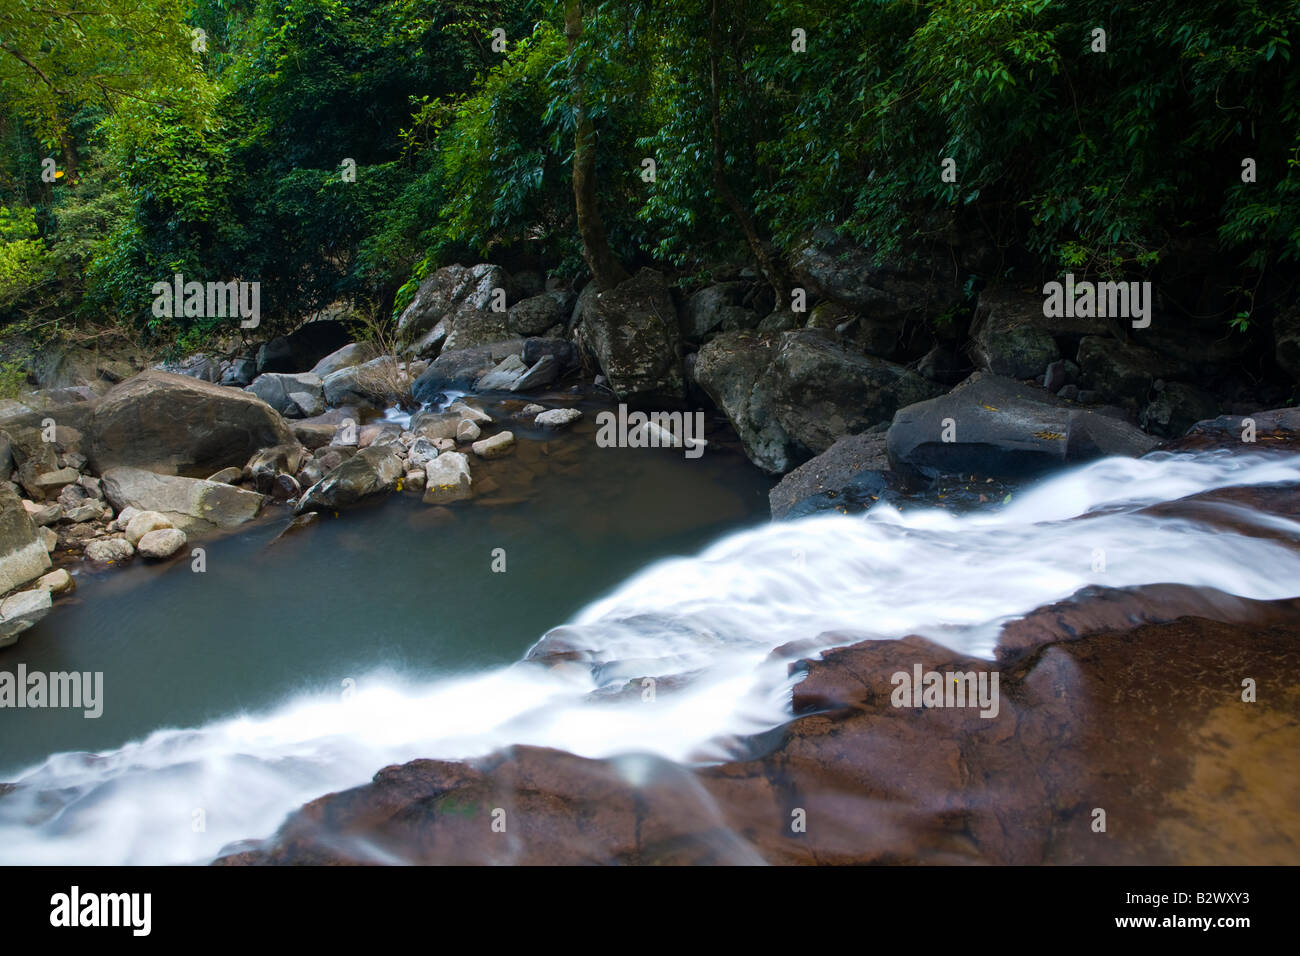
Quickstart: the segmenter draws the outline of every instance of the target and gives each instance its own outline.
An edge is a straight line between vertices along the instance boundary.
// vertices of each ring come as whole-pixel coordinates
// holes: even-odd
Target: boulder
[[[1181,366],[1159,353],[1136,345],[1126,344],[1112,337],[1089,336],[1082,339],[1078,351],[1078,362],[1082,382],[1091,390],[1099,392],[1106,401],[1125,403],[1131,406],[1145,404],[1156,380],[1176,377]]]
[[[423,501],[430,504],[443,504],[472,497],[472,482],[468,456],[458,452],[446,452],[425,464],[426,480]]]
[[[692,294],[686,301],[681,320],[682,335],[690,341],[701,342],[714,332],[723,329],[726,309],[739,306],[745,294],[751,287],[751,283],[735,281],[706,286]]]
[[[320,376],[311,372],[301,373],[265,373],[257,377],[246,389],[263,400],[283,416],[294,418],[310,417],[323,411],[324,395],[323,382]],[[302,403],[305,399],[307,406],[305,410]],[[312,415],[306,414],[309,409]]]
[[[222,369],[219,384],[227,386],[233,386],[242,388],[250,384],[257,377],[257,366],[256,357],[246,356],[232,359],[222,363]]]
[[[1029,379],[1043,375],[1048,366],[1060,358],[1060,349],[1049,325],[1053,322],[1095,323],[1093,319],[1046,319],[1042,313],[1042,296],[1015,293],[1012,289],[981,294],[975,324],[972,330],[971,351],[978,368],[998,375],[1015,379]]]
[[[31,627],[47,614],[52,605],[50,590],[38,589],[12,594],[0,601],[0,647],[11,645],[16,642],[18,635]]]
[[[1151,449],[1157,441],[1123,420],[1094,411],[1079,409],[1040,388],[978,371],[948,394],[899,409],[888,431],[888,453],[893,468],[905,474],[930,478],[945,474],[968,474],[999,478],[1029,477],[1050,469],[1112,455],[1136,457]]]
[[[431,330],[446,316],[466,310],[480,311],[488,309],[492,304],[494,288],[507,288],[508,280],[506,274],[497,265],[479,264],[469,267],[453,265],[439,269],[422,281],[410,302],[399,318],[398,333],[404,342],[414,342]]]
[[[841,437],[827,450],[787,474],[768,494],[772,519],[792,518],[827,510],[834,510],[848,513],[868,509],[882,496],[898,488],[900,484],[890,469],[886,435],[880,432]]]
[[[456,441],[463,444],[476,442],[479,438],[481,434],[481,430],[475,422],[468,420],[463,420],[458,423],[456,435]]]
[[[415,435],[432,441],[439,439],[455,439],[460,423],[464,419],[460,414],[450,411],[444,412],[422,411],[411,417],[410,430]]]
[[[53,594],[70,593],[75,590],[76,584],[75,579],[64,568],[58,568],[44,575],[37,580],[35,588],[47,591]]]
[[[938,386],[900,365],[847,350],[816,330],[795,330],[774,338],[746,333],[723,333],[700,350],[695,372],[697,381],[733,424],[751,461],[768,472],[781,474],[829,448],[840,436],[861,433],[888,419],[900,408],[937,394]]]
[[[680,401],[684,395],[677,313],[671,292],[663,275],[646,267],[612,290],[597,293],[587,304],[578,333],[583,344],[596,358],[611,387],[621,400],[636,404],[660,401]]]
[[[298,472],[308,457],[307,449],[295,442],[291,442],[261,450],[251,457],[245,468],[257,491],[262,494],[269,494],[277,477],[282,474],[294,475]]]
[[[379,408],[386,408],[398,404],[406,398],[411,386],[410,377],[392,356],[382,356],[358,365],[348,366],[331,373],[322,380],[324,399],[331,406],[369,405]]]
[[[370,342],[352,342],[333,352],[323,358],[311,369],[311,373],[322,379],[326,376],[342,369],[359,365],[378,357],[378,349]]]
[[[872,250],[863,248],[843,239],[831,227],[821,227],[795,248],[791,257],[792,271],[803,286],[816,296],[832,300],[853,309],[867,319],[901,324],[905,321],[936,316],[959,303],[963,293],[954,281],[952,268],[929,270],[901,266],[882,259]]]
[[[1218,413],[1218,404],[1214,396],[1194,386],[1178,382],[1165,382],[1161,380],[1155,383],[1156,397],[1140,412],[1139,421],[1147,431],[1170,439],[1184,434],[1194,425],[1201,421],[1213,418]]]
[[[514,338],[476,347],[457,350],[444,350],[414,382],[412,389],[415,400],[423,404],[435,402],[441,393],[448,390],[470,390],[479,378],[511,354],[518,355],[523,347],[523,339]]]
[[[510,332],[524,336],[538,336],[557,324],[566,324],[573,310],[577,298],[571,292],[555,291],[532,296],[515,303],[508,311],[507,327]]]
[[[219,361],[208,355],[200,353],[189,356],[181,361],[158,364],[155,368],[172,373],[186,376],[213,383],[219,383],[221,379],[221,369]]]
[[[508,327],[508,313],[482,310],[457,311],[448,317],[449,330],[441,349],[445,351],[454,351],[488,345],[511,337],[511,332]]]
[[[479,392],[492,391],[511,391],[518,381],[528,372],[528,368],[518,354],[511,354],[504,359],[491,370],[477,379],[474,385],[474,390]]]
[[[0,593],[19,587],[45,573],[51,566],[48,551],[21,500],[8,484],[0,483]]]
[[[184,548],[187,543],[186,535],[177,528],[161,528],[149,532],[141,537],[136,546],[138,553],[145,558],[159,560],[171,557]]]
[[[173,522],[160,512],[152,511],[140,511],[132,516],[125,529],[126,540],[134,546],[138,546],[138,543],[143,536],[155,530],[175,528]]]
[[[193,478],[161,475],[141,469],[128,467],[114,467],[102,475],[106,498],[119,514],[129,507],[144,511],[156,511],[165,516],[176,527],[193,536],[235,528],[257,516],[263,501],[262,495],[225,484]]]
[[[552,355],[544,355],[530,368],[515,381],[510,390],[519,393],[528,393],[540,390],[548,387],[556,381],[560,374],[560,364]]]
[[[120,466],[147,468],[166,474],[210,473],[224,467],[243,464],[257,449],[294,440],[281,415],[256,396],[245,392],[163,372],[151,371],[137,376],[115,387],[97,403],[90,426],[90,465],[99,473]]]
[[[554,357],[562,373],[577,366],[577,353],[572,343],[565,339],[540,337],[526,339],[523,346],[522,358],[525,364],[531,367],[535,365],[545,357],[549,356]]]
[[[307,490],[294,510],[299,514],[308,511],[331,510],[352,505],[370,495],[394,491],[405,470],[404,464],[394,445],[382,445],[362,449]]]

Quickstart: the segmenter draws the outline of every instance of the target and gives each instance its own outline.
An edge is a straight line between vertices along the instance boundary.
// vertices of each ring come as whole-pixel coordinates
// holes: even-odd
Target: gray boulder
[[[136,468],[119,466],[108,470],[102,476],[105,495],[112,506],[119,513],[128,508],[162,513],[176,527],[192,535],[205,535],[217,530],[232,529],[256,517],[263,503],[263,495],[222,483],[176,476],[166,476]]]
[[[470,266],[452,265],[438,270],[424,279],[399,319],[398,332],[404,341],[413,342],[434,328],[443,318],[456,312],[488,310],[492,302],[494,288],[508,288],[508,277],[499,267],[487,264]]]
[[[331,406],[369,405],[380,408],[389,407],[403,401],[410,388],[410,378],[406,372],[392,356],[382,356],[358,365],[347,366],[329,374],[321,381],[325,402]]]
[[[303,392],[308,397],[309,409],[324,403],[324,391],[322,378],[313,372],[300,373],[265,373],[257,377],[245,390],[258,396],[283,416],[294,418],[311,417],[305,414],[296,395]]]
[[[359,365],[378,357],[378,349],[369,342],[352,342],[322,358],[310,371],[322,379],[327,375],[345,368]]]
[[[899,409],[888,431],[888,453],[893,468],[901,473],[931,478],[944,474],[969,474],[999,478],[1017,478],[1035,475],[1061,466],[1113,455],[1136,457],[1151,449],[1157,440],[1122,419],[1094,411],[1079,409],[1038,387],[982,372],[973,375],[949,394]]]
[[[597,293],[587,304],[578,331],[581,342],[596,358],[611,387],[621,400],[633,403],[680,400],[684,394],[677,311],[666,280],[659,272],[646,268],[611,290]]]
[[[479,378],[511,354],[519,354],[524,344],[522,339],[512,338],[477,347],[457,350],[444,350],[414,382],[412,389],[415,400],[423,404],[428,404],[436,400],[438,395],[447,390],[470,390]]]
[[[393,491],[406,470],[395,445],[386,444],[362,449],[307,490],[294,510],[298,514],[309,511],[332,510],[355,504],[363,498],[371,495]]]
[[[890,469],[886,436],[883,431],[842,437],[827,450],[787,474],[768,494],[772,519],[792,518],[827,510],[847,512],[864,510],[900,485]]]
[[[8,484],[0,483],[0,594],[40,577],[51,567],[48,553],[34,523],[31,519],[18,496]]]
[[[525,336],[538,336],[558,324],[567,324],[577,298],[572,293],[561,291],[553,291],[525,298],[509,308],[507,326],[510,332]]]
[[[96,404],[89,428],[91,468],[100,473],[115,467],[144,467],[165,473],[211,473],[224,467],[243,464],[257,449],[294,440],[283,418],[260,398],[245,392],[163,372],[149,371],[116,386]]]

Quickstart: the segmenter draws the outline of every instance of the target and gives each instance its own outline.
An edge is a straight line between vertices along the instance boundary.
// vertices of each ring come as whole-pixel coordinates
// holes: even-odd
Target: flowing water
[[[0,862],[135,863],[206,862],[231,841],[268,835],[303,801],[366,781],[382,766],[419,757],[467,757],[516,742],[552,746],[588,756],[644,751],[687,762],[708,762],[744,752],[759,734],[790,720],[789,660],[805,651],[775,650],[791,642],[837,643],[918,633],[970,654],[990,656],[1001,624],[1090,584],[1118,587],[1171,581],[1261,599],[1300,596],[1300,523],[1273,515],[1248,516],[1268,534],[1238,534],[1185,518],[1141,513],[1149,505],[1220,487],[1300,482],[1300,457],[1190,455],[1104,460],[1049,479],[1000,506],[959,515],[936,509],[878,506],[858,517],[830,514],[768,525],[761,519],[766,481],[725,451],[712,449],[697,462],[661,449],[585,453],[578,478],[542,481],[533,503],[492,509],[476,503],[435,524],[426,506],[396,499],[331,520],[267,549],[278,522],[212,544],[206,575],[135,568],[82,585],[79,607],[61,608],[18,644],[29,669],[104,670],[107,702],[100,722],[55,712],[1,712],[0,776],[21,786],[0,801]],[[490,551],[506,548],[507,573],[490,572]],[[644,695],[647,676],[657,682],[653,702]],[[533,660],[521,660],[548,627]]]

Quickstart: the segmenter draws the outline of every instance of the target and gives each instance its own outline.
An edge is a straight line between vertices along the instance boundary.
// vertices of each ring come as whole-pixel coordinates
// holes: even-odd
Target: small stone
[[[537,415],[534,424],[547,428],[564,428],[582,418],[582,413],[579,409],[567,408],[561,408],[547,411]]]
[[[470,420],[463,420],[458,424],[456,439],[457,443],[469,443],[477,441],[481,434],[481,430],[477,424]]]
[[[481,425],[493,424],[494,420],[491,416],[478,408],[459,400],[450,405],[447,410],[448,413],[457,416],[462,420],[469,420]]]
[[[423,468],[425,464],[438,456],[439,450],[433,442],[423,437],[418,437],[409,445],[408,456],[408,462],[412,468]]]
[[[77,483],[81,474],[74,468],[65,467],[51,472],[44,473],[36,477],[35,485],[47,494],[54,492],[68,485]]]
[[[1066,384],[1056,393],[1060,398],[1071,401],[1077,400],[1080,393],[1078,386],[1073,384]]]
[[[183,548],[187,542],[186,534],[178,529],[169,527],[150,531],[140,538],[137,547],[139,554],[144,557],[157,560],[170,557]]]
[[[439,453],[452,452],[456,451],[456,441],[452,438],[439,438],[433,440],[434,445]]]
[[[97,503],[88,502],[66,511],[61,520],[65,523],[78,523],[94,521],[101,517],[104,509]]]
[[[521,411],[521,416],[534,416],[546,411],[545,407],[541,405],[533,403],[524,406],[524,407]]]
[[[131,506],[127,506],[120,511],[114,521],[108,526],[108,531],[113,532],[123,532],[126,528],[132,518],[139,514],[140,510]]]
[[[24,500],[23,505],[28,512],[34,524],[38,527],[44,527],[55,524],[63,517],[64,509],[58,502],[40,505]]]
[[[472,444],[472,449],[475,454],[485,459],[493,459],[502,457],[510,452],[513,448],[515,439],[512,432],[504,431],[488,438],[477,441]]]
[[[50,528],[43,527],[38,530],[38,535],[44,546],[46,551],[51,553],[57,548],[58,540],[58,536],[56,532]]]
[[[423,492],[426,484],[426,473],[421,462],[421,467],[410,470],[406,472],[403,483],[403,490],[410,492]]]

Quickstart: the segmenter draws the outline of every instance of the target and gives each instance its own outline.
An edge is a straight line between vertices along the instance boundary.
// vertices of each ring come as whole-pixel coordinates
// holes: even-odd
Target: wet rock
[[[437,458],[425,464],[426,482],[423,501],[428,504],[444,504],[472,497],[472,481],[468,457],[464,454],[452,451],[440,454]]]
[[[479,457],[486,459],[492,459],[504,457],[513,450],[515,442],[513,432],[503,431],[488,438],[473,442],[472,451]]]
[[[47,591],[55,595],[59,594],[70,593],[75,590],[76,584],[75,580],[64,568],[59,568],[44,575],[37,580],[35,588]]]
[[[504,359],[491,370],[476,380],[474,387],[474,391],[507,391],[512,390],[517,382],[527,373],[528,369],[519,355],[513,353]]]
[[[882,432],[841,437],[826,451],[787,474],[769,493],[769,502],[773,519],[791,518],[827,510],[835,510],[850,513],[870,508],[880,497],[899,487],[900,483],[891,471],[887,451],[887,438]]]
[[[512,391],[526,393],[538,391],[548,387],[556,381],[560,373],[559,363],[553,356],[544,355],[537,362],[517,379],[511,387]]]
[[[97,403],[90,426],[90,463],[97,474],[118,466],[143,467],[166,473],[194,472],[209,473],[224,467],[243,464],[257,449],[294,440],[282,417],[258,397],[241,391],[162,372],[146,372],[115,387]]]
[[[87,559],[102,564],[110,564],[119,563],[128,559],[134,554],[134,547],[123,537],[108,537],[90,541],[85,546],[84,552]]]
[[[50,591],[39,589],[14,593],[0,601],[0,647],[11,645],[16,642],[18,635],[33,626],[47,614],[52,605]]]
[[[456,434],[456,439],[458,443],[470,443],[477,442],[481,434],[481,431],[478,425],[472,421],[467,420],[463,420],[458,423]]]
[[[1152,448],[1157,441],[1126,422],[1097,412],[1078,409],[1040,388],[980,372],[948,394],[900,409],[887,432],[889,456],[895,471],[932,478],[942,474],[969,474],[999,478],[1030,476],[1066,464],[1112,455],[1139,456]]]
[[[1145,403],[1156,380],[1177,377],[1180,370],[1178,364],[1156,352],[1137,345],[1129,345],[1112,338],[1089,335],[1082,340],[1078,352],[1081,380],[1093,390],[1101,393],[1106,400],[1131,404]]]
[[[402,460],[393,445],[383,445],[362,449],[306,491],[295,509],[295,513],[319,510],[332,510],[351,505],[370,495],[391,492],[405,471]]]
[[[428,438],[422,436],[415,439],[408,448],[408,462],[411,467],[423,468],[426,463],[436,458],[440,452]]]
[[[523,339],[514,338],[477,347],[450,351],[445,349],[414,383],[412,389],[416,401],[427,404],[435,401],[441,393],[450,390],[467,390],[472,388],[477,380],[509,355],[519,354],[523,347]]]
[[[183,531],[173,528],[161,528],[149,532],[142,536],[136,546],[137,552],[144,558],[158,560],[169,558],[185,547],[187,539]]]
[[[553,429],[558,429],[566,427],[581,419],[583,414],[580,410],[572,408],[559,408],[537,413],[534,419],[534,424],[539,427]]]

